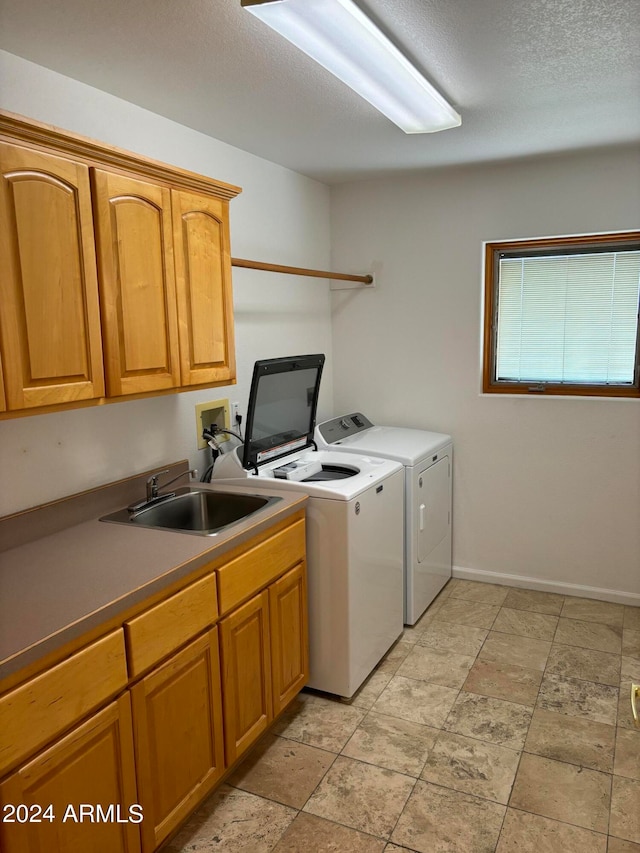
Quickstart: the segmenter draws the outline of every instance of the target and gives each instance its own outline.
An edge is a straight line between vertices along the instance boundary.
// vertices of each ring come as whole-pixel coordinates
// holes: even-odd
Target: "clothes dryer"
[[[410,625],[415,624],[452,574],[452,468],[453,446],[451,436],[417,429],[377,426],[361,413],[356,412],[326,421],[317,426],[315,434],[318,447],[348,454],[378,457],[399,462],[404,466],[404,622]]]
[[[309,497],[306,508],[310,665],[309,687],[350,698],[403,631],[403,468],[399,461],[354,454],[347,459],[342,452],[314,449],[313,432],[323,355],[256,361],[247,413],[245,443],[217,459],[213,475],[216,482],[244,480],[249,489],[275,493],[283,489],[300,491]]]

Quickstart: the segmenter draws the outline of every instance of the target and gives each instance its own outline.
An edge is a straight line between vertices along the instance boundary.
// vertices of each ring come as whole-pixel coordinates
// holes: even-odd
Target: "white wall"
[[[480,392],[480,360],[482,241],[638,228],[640,208],[640,161],[637,150],[623,149],[512,164],[459,169],[337,186],[332,189],[332,265],[346,271],[378,270],[376,290],[333,293],[334,381],[336,412],[360,409],[377,422],[449,431],[454,437],[454,562],[461,576],[505,580],[508,575],[536,580],[539,588],[570,591],[575,584],[584,595],[602,590],[640,595],[640,401],[483,396]]]
[[[308,352],[324,352],[329,357],[323,376],[320,410],[326,417],[332,413],[331,331],[329,282],[234,268],[233,280],[238,372],[238,385],[0,422],[0,516],[185,457],[200,468],[206,463],[205,453],[197,451],[194,406],[198,402],[226,397],[240,403],[240,412],[245,411],[254,360]],[[243,193],[231,202],[231,253],[237,257],[308,267],[329,267],[329,191],[326,186],[94,89],[0,50],[0,108],[14,112],[243,187]]]

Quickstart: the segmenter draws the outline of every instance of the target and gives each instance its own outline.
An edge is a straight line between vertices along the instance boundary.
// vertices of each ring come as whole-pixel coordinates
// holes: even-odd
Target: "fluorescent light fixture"
[[[284,37],[345,83],[408,134],[433,132],[460,126],[461,117],[360,9],[350,0],[242,0],[242,6]]]

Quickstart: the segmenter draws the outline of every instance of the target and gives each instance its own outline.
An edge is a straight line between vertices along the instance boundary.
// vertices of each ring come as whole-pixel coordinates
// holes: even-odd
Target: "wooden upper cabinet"
[[[96,223],[107,393],[114,396],[164,390],[180,387],[180,375],[174,267],[171,226],[170,189],[127,176],[95,169],[92,173],[94,185],[94,210]]]
[[[64,158],[0,141],[0,328],[7,410],[14,410],[100,398],[104,393],[100,324],[89,175],[87,166]]]
[[[180,190],[172,190],[173,225],[178,311],[181,375],[183,385],[209,384],[235,379],[235,358],[228,215],[228,201]]]

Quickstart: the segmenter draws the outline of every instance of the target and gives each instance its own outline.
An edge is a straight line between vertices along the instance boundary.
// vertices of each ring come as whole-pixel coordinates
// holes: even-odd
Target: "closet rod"
[[[327,278],[337,280],[357,281],[366,284],[370,284],[374,281],[372,275],[356,275],[339,273],[267,263],[236,258],[231,259],[232,266],[276,272],[306,276]]]

